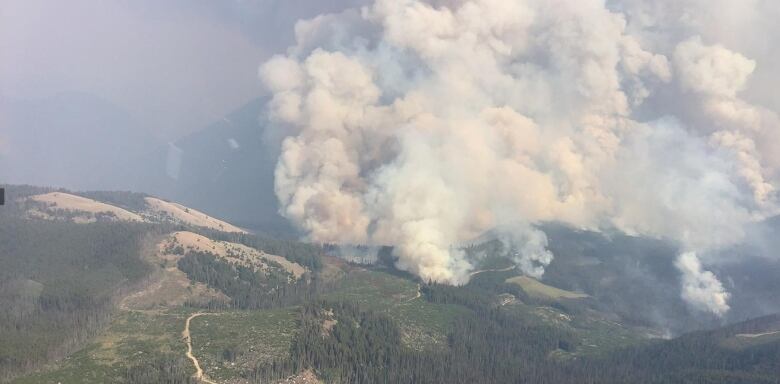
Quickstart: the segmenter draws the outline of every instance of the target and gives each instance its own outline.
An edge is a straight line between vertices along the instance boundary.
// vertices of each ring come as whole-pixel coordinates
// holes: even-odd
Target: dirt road
[[[187,345],[187,350],[186,355],[193,363],[196,369],[196,374],[193,376],[204,383],[211,384],[218,384],[204,377],[203,371],[197,359],[193,354],[192,342],[190,332],[190,326],[191,320],[197,317],[207,315],[211,315],[211,313],[202,313],[198,312],[188,317],[185,323],[185,327],[182,335]]]

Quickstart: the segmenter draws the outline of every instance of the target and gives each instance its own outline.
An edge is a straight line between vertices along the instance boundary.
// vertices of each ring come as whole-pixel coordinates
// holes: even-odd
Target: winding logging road
[[[203,313],[199,312],[191,315],[186,319],[184,331],[182,333],[183,338],[184,338],[187,345],[187,350],[186,355],[193,363],[196,369],[196,374],[193,376],[204,383],[211,384],[218,384],[204,377],[203,371],[197,359],[193,354],[192,341],[191,342],[190,326],[191,320],[197,317],[207,315],[211,315],[211,313]]]

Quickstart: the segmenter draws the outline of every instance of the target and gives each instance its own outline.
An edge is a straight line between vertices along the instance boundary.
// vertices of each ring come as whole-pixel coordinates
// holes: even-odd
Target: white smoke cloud
[[[682,274],[682,298],[698,309],[711,312],[722,317],[730,308],[728,304],[729,294],[726,292],[721,283],[712,272],[703,270],[700,262],[696,254],[692,252],[688,252],[680,255],[675,264]]]
[[[701,37],[697,36],[680,43],[675,50],[675,63],[681,85],[684,89],[714,97],[735,98],[738,92],[743,89],[747,80],[756,67],[755,61],[746,58],[721,46],[707,46],[702,43]]]
[[[548,240],[545,233],[525,223],[516,223],[513,225],[504,225],[500,227],[496,233],[497,237],[510,252],[510,256],[512,257],[519,269],[527,275],[537,278],[541,278],[545,271],[545,268],[553,261],[553,255],[547,248],[548,244]]]
[[[739,166],[739,173],[751,187],[758,202],[765,202],[775,188],[764,178],[767,171],[763,169],[761,156],[753,138],[755,131],[760,131],[762,123],[759,109],[740,100],[737,95],[744,87],[746,82],[755,69],[756,62],[718,45],[707,46],[703,44],[700,37],[694,37],[679,44],[675,49],[674,60],[682,89],[700,96],[703,110],[710,118],[713,124],[712,143],[730,150],[736,154]],[[780,127],[775,118],[771,125],[775,132]]]
[[[494,229],[517,254],[517,263],[526,274],[539,277],[552,259],[545,235],[533,225],[546,221],[560,221],[588,229],[615,227],[627,232],[676,240],[685,248],[704,252],[739,241],[745,224],[764,216],[774,204],[774,181],[778,170],[767,139],[777,136],[777,115],[740,99],[740,92],[758,63],[724,47],[705,44],[701,38],[657,36],[641,28],[633,1],[610,9],[600,0],[559,1],[525,0],[377,0],[370,6],[300,22],[296,28],[297,45],[262,65],[259,74],[273,95],[268,107],[272,122],[285,136],[276,172],[276,190],[285,216],[307,232],[313,241],[394,246],[399,267],[427,279],[463,284],[473,267],[455,245]],[[677,110],[655,111],[652,118],[638,119],[636,111],[658,91],[681,95],[686,112],[675,118]],[[647,16],[648,30],[653,28],[654,16]]]

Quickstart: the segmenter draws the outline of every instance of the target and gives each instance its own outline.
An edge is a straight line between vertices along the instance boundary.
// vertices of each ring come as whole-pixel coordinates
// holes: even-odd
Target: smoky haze
[[[144,149],[149,151],[204,128],[262,95],[257,73],[258,64],[293,41],[295,20],[353,5],[355,1],[286,1],[274,0],[246,1],[112,1],[80,0],[64,2],[40,0],[1,0],[0,5],[0,179],[6,182],[43,184],[83,189],[148,189],[141,176],[129,181],[110,174],[120,165],[134,175],[140,166],[149,166]]]
[[[566,0],[423,0],[92,1],[0,0],[0,181],[90,189],[126,189],[157,194],[235,221],[288,220],[310,241],[392,247],[397,267],[426,279],[462,285],[475,267],[459,246],[491,237],[502,241],[523,273],[543,278],[556,257],[542,224],[556,221],[578,229],[657,238],[673,243],[680,253],[666,264],[680,275],[679,296],[695,311],[722,316],[735,307],[733,283],[719,273],[724,265],[749,259],[733,249],[746,241],[764,246],[776,230],[765,231],[761,221],[776,214],[778,171],[780,164],[780,96],[774,88],[780,79],[778,45],[780,2],[760,0]],[[768,245],[759,256],[777,260]]]

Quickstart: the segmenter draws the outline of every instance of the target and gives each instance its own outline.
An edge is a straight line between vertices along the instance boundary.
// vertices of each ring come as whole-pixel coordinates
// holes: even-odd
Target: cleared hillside
[[[172,234],[160,245],[161,249],[173,251],[180,247],[182,253],[194,252],[209,253],[217,256],[229,263],[251,268],[256,271],[268,272],[271,268],[281,268],[288,273],[295,279],[301,278],[306,271],[305,267],[276,255],[272,255],[246,245],[230,242],[213,240],[207,237],[192,232],[180,231]]]
[[[52,192],[47,194],[36,195],[29,197],[30,201],[38,203],[27,212],[31,217],[38,218],[55,220],[60,219],[69,220],[78,223],[89,223],[99,221],[116,221],[143,222],[147,220],[137,214],[121,208],[94,200],[64,192]]]
[[[226,232],[248,233],[246,231],[221,220],[212,217],[202,212],[184,206],[176,203],[166,201],[151,197],[146,197],[146,201],[148,209],[148,213],[157,220],[170,221],[187,225],[206,228]]]
[[[19,203],[25,207],[27,217],[31,218],[58,221],[66,221],[83,224],[85,223],[114,221],[162,223],[168,223],[192,227],[203,228],[222,232],[247,234],[248,232],[231,224],[208,215],[204,213],[177,203],[165,201],[157,198],[129,193],[89,192],[81,194],[62,191],[51,192],[24,197]]]

